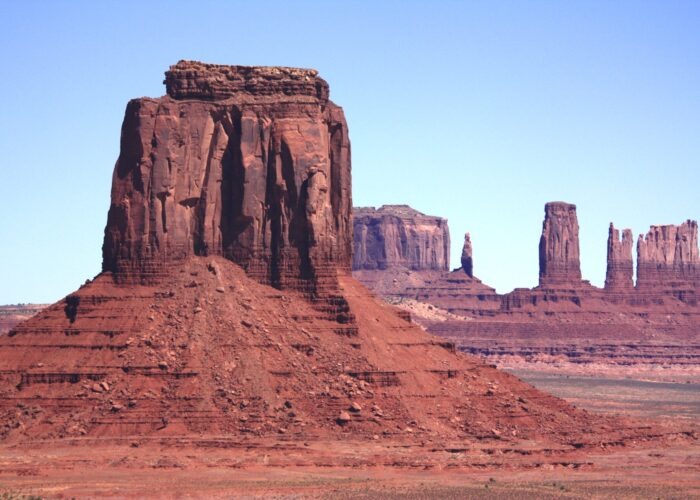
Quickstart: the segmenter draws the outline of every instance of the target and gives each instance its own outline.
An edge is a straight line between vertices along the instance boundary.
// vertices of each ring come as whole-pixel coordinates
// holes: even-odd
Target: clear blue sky
[[[128,98],[163,95],[163,71],[180,59],[196,59],[216,63],[313,67],[330,83],[332,99],[345,108],[353,146],[353,184],[355,205],[407,203],[424,212],[448,217],[453,239],[453,265],[457,266],[463,232],[472,232],[476,275],[502,291],[537,284],[537,246],[545,201],[562,200],[578,204],[583,274],[595,284],[603,284],[608,222],[643,233],[652,223],[677,223],[700,214],[700,1],[626,1],[334,2],[248,1],[87,2],[1,0],[0,5],[0,56],[2,60],[0,132],[0,303],[56,301],[99,272],[112,169],[118,154],[120,125]]]

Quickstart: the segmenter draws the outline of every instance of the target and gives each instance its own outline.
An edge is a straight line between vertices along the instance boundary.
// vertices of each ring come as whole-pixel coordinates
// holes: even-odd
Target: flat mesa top
[[[554,211],[575,211],[577,205],[561,201],[553,201],[545,204],[545,212]]]
[[[323,102],[328,101],[329,91],[327,82],[318,76],[318,72],[313,69],[271,66],[256,66],[222,65],[182,60],[165,71],[165,83],[168,96],[177,99],[200,99],[217,100],[240,96],[262,96],[311,97]]]
[[[419,211],[414,209],[408,205],[383,205],[379,208],[371,207],[353,207],[353,213],[354,217],[358,218],[367,216],[371,217],[376,216],[392,216],[400,218],[407,218],[439,220],[445,220],[444,218],[425,214]]]

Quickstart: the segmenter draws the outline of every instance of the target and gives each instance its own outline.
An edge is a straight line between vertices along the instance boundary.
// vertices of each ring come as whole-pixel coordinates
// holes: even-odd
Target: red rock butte
[[[550,360],[554,364],[566,359],[577,365],[600,363],[623,366],[639,365],[645,369],[672,365],[682,371],[696,366],[700,339],[700,309],[697,298],[700,291],[700,264],[697,222],[688,220],[679,225],[652,225],[646,235],[640,235],[637,244],[636,285],[634,281],[633,237],[630,229],[618,230],[610,223],[607,244],[607,268],[604,288],[599,288],[582,279],[579,252],[579,228],[575,205],[563,202],[546,203],[539,246],[539,285],[533,288],[518,288],[502,295],[474,277],[471,237],[465,238],[462,257],[462,269],[451,272],[439,272],[395,266],[379,271],[355,268],[354,275],[377,294],[403,303],[408,311],[431,332],[453,342],[465,351],[486,356],[491,360]],[[407,302],[412,300],[438,307],[420,316],[422,309]],[[422,240],[411,233],[414,242],[406,241],[405,247]]]
[[[128,102],[121,135],[121,151],[114,172],[110,207],[103,248],[103,270],[111,272],[118,281],[146,283],[166,273],[165,266],[193,255],[222,255],[242,266],[254,279],[279,287],[315,290],[338,268],[349,269],[351,260],[350,217],[351,198],[350,149],[347,127],[342,109],[329,101],[328,85],[314,70],[268,67],[224,66],[181,61],[166,72],[167,96],[158,99],[142,98]]]
[[[545,205],[545,215],[539,249],[539,269],[540,286],[557,285],[575,283],[581,280],[579,253],[579,229],[576,212],[576,205],[562,202],[550,202]]]
[[[385,205],[377,209],[370,207],[355,208],[353,213],[354,235],[353,269],[385,269],[389,267],[402,266],[412,270],[430,270],[445,271],[449,269],[450,251],[450,241],[447,220],[439,217],[428,216],[406,205]]]
[[[301,443],[309,439],[395,439],[414,443],[425,438],[443,448],[449,441],[519,443],[531,452],[533,440],[556,454],[659,435],[660,430],[623,419],[592,416],[474,358],[455,352],[454,345],[429,335],[372,295],[349,275],[352,249],[350,151],[347,126],[341,109],[329,100],[328,85],[312,70],[211,65],[181,60],[166,73],[167,96],[130,100],[126,109],[103,246],[103,272],[75,292],[0,337],[0,438],[7,441],[77,439],[81,442],[150,438],[158,444],[198,442],[204,446],[226,447],[235,442],[270,439]],[[448,260],[441,251],[407,254],[418,262],[442,267]]]

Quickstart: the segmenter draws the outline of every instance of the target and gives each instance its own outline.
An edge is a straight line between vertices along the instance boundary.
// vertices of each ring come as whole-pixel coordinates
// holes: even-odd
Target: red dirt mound
[[[402,319],[393,308],[372,297],[364,287],[345,274],[339,277],[340,289],[357,321],[355,330],[328,319],[298,291],[281,291],[250,279],[240,267],[221,257],[193,257],[170,269],[170,278],[161,286],[120,286],[106,273],[0,338],[0,436],[6,440],[51,439],[78,436],[128,439],[138,435],[169,438],[225,435],[244,436],[276,436],[291,440],[396,437],[408,439],[534,441],[578,447],[657,436],[661,431],[623,420],[593,416],[466,355]]]

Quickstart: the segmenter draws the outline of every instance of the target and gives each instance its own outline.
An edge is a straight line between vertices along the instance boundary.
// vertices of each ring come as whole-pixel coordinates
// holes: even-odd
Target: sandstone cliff
[[[662,287],[681,288],[686,287],[691,288],[700,286],[700,260],[698,248],[698,226],[695,220],[688,220],[680,225],[652,225],[645,236],[640,235],[637,244],[637,289],[642,290],[654,290]]]
[[[634,272],[633,267],[632,248],[633,242],[632,231],[628,229],[623,230],[621,240],[620,237],[620,231],[611,223],[609,228],[609,232],[607,252],[607,265],[605,285],[605,289],[618,291],[622,290],[631,291],[633,288],[633,276]]]
[[[579,229],[575,205],[562,202],[550,202],[545,205],[545,215],[539,247],[539,269],[540,286],[578,284],[581,280],[579,253]]]
[[[354,225],[354,239],[353,270],[382,270],[395,267],[402,267],[416,271],[431,270],[445,271],[449,269],[450,251],[450,239],[447,219],[426,215],[406,205],[384,205],[378,209],[370,208],[355,208],[353,213]]]
[[[290,68],[226,66],[180,61],[166,72],[167,97],[133,99],[127,106],[121,136],[121,152],[114,171],[111,201],[103,248],[103,271],[111,271],[119,282],[149,282],[163,274],[167,264],[194,255],[222,255],[242,266],[252,277],[280,288],[313,288],[321,276],[339,267],[349,269],[351,256],[350,223],[351,207],[350,144],[342,109],[328,100],[328,85],[315,71]]]

